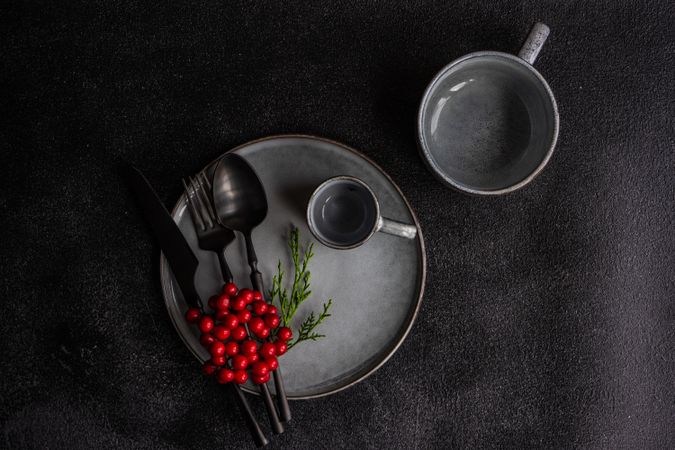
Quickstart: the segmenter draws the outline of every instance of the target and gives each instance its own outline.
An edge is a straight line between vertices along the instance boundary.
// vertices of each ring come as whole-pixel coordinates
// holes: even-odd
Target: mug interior
[[[439,74],[428,89],[421,107],[419,127],[422,150],[430,165],[443,179],[459,189],[477,193],[485,193],[507,189],[522,182],[535,173],[547,161],[557,138],[557,111],[549,88],[534,69],[514,56],[500,53],[483,53],[474,56],[470,55],[447,67]]]
[[[354,179],[341,177],[330,180],[319,186],[312,196],[308,208],[309,227],[318,239],[329,246],[338,247],[352,247],[364,241],[373,233],[377,223],[378,215],[378,205],[373,193],[362,183]]]

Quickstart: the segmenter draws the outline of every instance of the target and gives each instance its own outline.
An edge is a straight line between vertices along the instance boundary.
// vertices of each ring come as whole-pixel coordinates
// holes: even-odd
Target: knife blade
[[[145,177],[138,169],[129,164],[122,169],[141,207],[142,214],[151,228],[160,245],[161,250],[166,258],[183,295],[188,305],[204,309],[201,300],[195,289],[194,278],[198,264],[198,260],[174,220]]]

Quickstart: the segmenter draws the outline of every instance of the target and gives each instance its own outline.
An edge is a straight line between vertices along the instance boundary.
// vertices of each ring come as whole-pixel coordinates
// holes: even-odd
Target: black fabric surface
[[[410,336],[387,364],[365,381],[332,397],[293,403],[294,422],[269,448],[324,449],[347,448],[675,448],[675,285],[674,7],[668,1],[531,1],[251,2],[207,0],[203,2],[3,2],[0,27],[1,273],[3,299],[1,309],[0,448],[252,448],[246,429],[219,386],[198,374],[198,365],[175,333],[163,304],[158,281],[158,249],[115,165],[129,159],[145,172],[167,205],[180,195],[179,178],[196,171],[225,150],[252,139],[279,133],[310,133],[340,141],[359,149],[383,167],[401,187],[419,216],[427,243],[428,279],[422,307]],[[536,64],[558,97],[562,130],[554,157],[542,175],[522,191],[498,198],[474,198],[446,189],[428,174],[416,150],[415,117],[424,87],[441,67],[467,52],[486,49],[516,52],[535,20],[546,22],[553,31]]]

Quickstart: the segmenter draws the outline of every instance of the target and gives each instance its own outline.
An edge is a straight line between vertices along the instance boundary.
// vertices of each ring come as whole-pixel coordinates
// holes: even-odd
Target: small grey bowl
[[[549,33],[547,25],[536,23],[517,57],[501,52],[487,51],[471,53],[454,61],[440,71],[425,91],[418,115],[418,135],[420,152],[427,166],[440,181],[462,192],[478,195],[497,195],[512,192],[528,184],[542,171],[552,156],[559,132],[559,116],[556,102],[550,87],[536,69],[532,66]]]

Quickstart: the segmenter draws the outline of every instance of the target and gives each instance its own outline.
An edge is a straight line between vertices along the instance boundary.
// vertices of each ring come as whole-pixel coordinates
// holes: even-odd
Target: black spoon
[[[251,270],[251,280],[255,289],[264,294],[262,275],[257,267],[257,259],[252,241],[252,230],[264,220],[267,214],[268,206],[265,192],[262,183],[252,167],[239,155],[232,153],[227,153],[218,163],[214,173],[213,182],[213,197],[216,214],[222,225],[233,230],[241,232],[245,238],[248,260]],[[280,416],[283,422],[291,421],[291,415],[279,367],[273,374]]]

